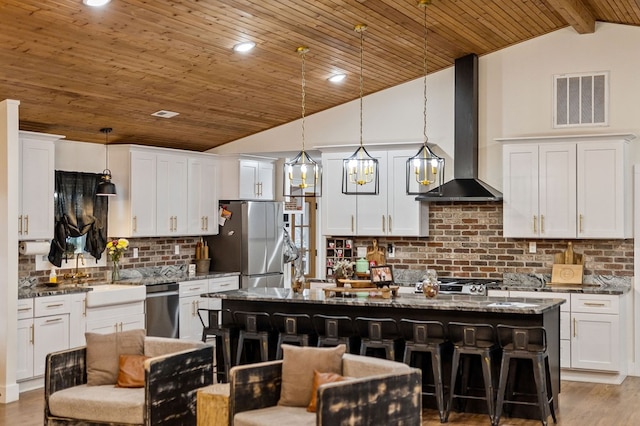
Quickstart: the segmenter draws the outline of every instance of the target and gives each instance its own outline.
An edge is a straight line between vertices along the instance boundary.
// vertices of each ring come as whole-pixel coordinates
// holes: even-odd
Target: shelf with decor
[[[345,260],[355,261],[356,255],[356,251],[353,245],[353,240],[348,238],[334,238],[328,237],[326,240],[326,277],[333,279],[336,261]]]

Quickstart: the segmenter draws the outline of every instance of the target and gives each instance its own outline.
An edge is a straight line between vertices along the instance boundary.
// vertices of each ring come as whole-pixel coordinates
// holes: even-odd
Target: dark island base
[[[359,316],[392,318],[397,319],[435,320],[443,322],[446,326],[449,322],[462,322],[531,326],[544,326],[547,332],[551,385],[556,411],[558,406],[558,395],[560,391],[559,309],[553,309],[541,314],[519,314],[469,311],[419,309],[383,307],[331,305],[322,303],[291,303],[260,301],[234,300],[222,299],[222,309],[262,311],[271,314],[276,312],[337,315],[346,315],[354,319]],[[535,384],[533,379],[531,362],[522,361],[518,362],[515,392],[535,395]],[[505,417],[511,407],[510,416],[514,417],[538,419],[540,415],[538,408],[534,406],[510,405],[505,408]],[[486,403],[482,400],[454,401],[452,411],[461,411],[487,413]],[[420,360],[421,356],[414,356],[415,366],[422,369],[425,384],[433,383],[429,360]],[[480,360],[475,358],[472,362],[472,376],[469,383],[482,387]],[[450,386],[451,352],[444,355],[445,397],[447,399]],[[255,362],[259,360],[257,347],[250,342],[242,362]],[[500,359],[496,358],[493,365],[496,392],[499,378]],[[436,408],[434,397],[425,396],[422,401],[425,407]],[[275,357],[277,336],[270,340],[270,359]],[[351,343],[351,353],[359,353],[359,342],[356,336]],[[404,349],[402,344],[396,348],[396,360],[401,362]],[[425,386],[424,392],[432,391],[431,387]],[[233,347],[238,347],[234,342]]]

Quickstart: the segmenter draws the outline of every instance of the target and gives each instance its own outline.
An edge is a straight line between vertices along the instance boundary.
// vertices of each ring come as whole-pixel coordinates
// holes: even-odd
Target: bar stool
[[[494,356],[499,350],[499,346],[497,342],[495,329],[492,325],[451,322],[448,325],[449,337],[454,347],[449,398],[444,421],[448,421],[454,398],[482,400],[486,401],[489,416],[493,426],[495,410],[494,387],[494,377],[492,371]],[[471,357],[479,357],[482,367],[482,375],[484,387],[484,395],[480,396],[471,395],[468,393],[470,389],[469,385],[470,365]],[[456,383],[459,375],[461,375],[461,382],[460,393],[456,393]],[[462,371],[459,371],[460,357],[463,357]]]
[[[352,320],[349,316],[334,316],[319,314],[315,314],[313,317],[313,323],[318,338],[317,345],[318,347],[329,346],[336,346],[340,344],[346,344],[346,353],[350,353],[350,341],[355,333]]]
[[[386,358],[390,360],[395,360],[395,348],[396,344],[401,344],[403,339],[400,335],[396,321],[391,318],[379,318],[355,317],[355,327],[361,340],[360,345],[360,355],[366,355],[368,349],[380,348],[385,350]]]
[[[542,425],[547,426],[547,419],[550,413],[555,424],[557,420],[555,414],[547,348],[546,330],[542,327],[521,327],[502,325],[497,325],[499,343],[503,351],[495,417],[495,424],[498,425],[505,404],[514,404],[538,406],[540,411]],[[515,384],[517,361],[510,366],[512,360],[522,360],[520,359],[531,360],[536,391],[537,402],[513,400],[516,394],[513,390]],[[509,399],[505,399],[505,392],[508,392]]]
[[[245,340],[254,340],[259,342],[260,350],[260,357],[263,362],[269,360],[269,336],[272,329],[269,313],[263,312],[235,311],[233,313],[235,323],[240,327],[236,360],[236,365],[240,365],[241,358],[243,353]]]
[[[278,337],[276,353],[276,359],[282,359],[282,343],[296,343],[301,346],[309,346],[311,338],[315,338],[311,317],[307,314],[299,314],[273,313],[271,316],[272,322],[278,333]]]
[[[202,336],[202,341],[206,343],[208,336],[213,336],[217,347],[219,338],[221,344],[219,347],[223,355],[224,373],[219,372],[218,363],[216,359],[216,373],[219,375],[224,375],[225,381],[229,381],[229,371],[232,366],[231,345],[232,338],[238,335],[238,326],[230,322],[225,322],[223,313],[227,313],[227,318],[231,318],[231,312],[228,308],[222,311],[199,308],[198,315],[203,327]],[[208,321],[204,321],[203,314]]]
[[[405,341],[405,347],[403,361],[406,364],[411,366],[412,356],[413,352],[425,353],[429,355],[434,381],[433,386],[435,392],[422,392],[423,395],[435,396],[437,404],[441,422],[445,422],[445,407],[442,357],[445,351],[451,348],[451,344],[447,339],[443,323],[438,321],[423,321],[406,319],[402,319],[399,324],[400,329]]]

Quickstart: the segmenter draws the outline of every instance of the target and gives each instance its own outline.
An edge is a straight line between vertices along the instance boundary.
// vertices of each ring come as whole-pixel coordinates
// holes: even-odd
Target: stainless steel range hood
[[[442,185],[440,196],[438,190],[433,190],[417,196],[415,200],[433,202],[466,201],[502,201],[502,193],[484,182],[478,179],[478,57],[474,54],[470,54],[455,60],[454,148],[454,179]]]

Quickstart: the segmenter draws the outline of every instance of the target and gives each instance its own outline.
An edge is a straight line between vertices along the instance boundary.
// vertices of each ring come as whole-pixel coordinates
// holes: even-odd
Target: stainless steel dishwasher
[[[178,283],[168,283],[166,284],[154,284],[146,286],[146,332],[148,336],[179,338],[179,287]]]

